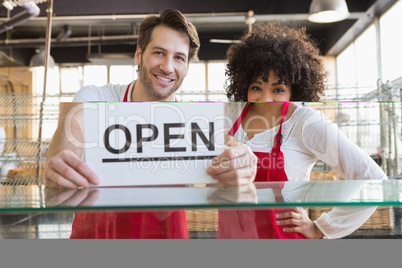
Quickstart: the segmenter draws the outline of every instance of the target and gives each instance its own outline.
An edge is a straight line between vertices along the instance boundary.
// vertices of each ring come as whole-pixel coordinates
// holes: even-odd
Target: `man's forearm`
[[[64,150],[70,150],[79,157],[81,157],[83,149],[83,107],[82,103],[60,103],[60,111],[58,125],[51,142],[46,156],[48,159],[56,155]]]
[[[73,145],[66,136],[64,132],[64,129],[60,129],[58,128],[55,133],[50,143],[48,151],[46,155],[47,160],[56,155],[64,150],[69,150],[71,151],[79,157],[81,157],[82,153],[82,148]]]

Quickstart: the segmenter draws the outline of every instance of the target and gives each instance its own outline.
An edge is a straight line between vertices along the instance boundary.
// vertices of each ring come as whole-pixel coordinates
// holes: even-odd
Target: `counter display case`
[[[302,207],[312,219],[323,213],[328,213],[333,207],[344,209],[349,215],[345,214],[345,220],[360,221],[358,229],[348,238],[401,238],[400,209],[402,205],[402,181],[397,180],[379,181],[357,181],[348,181],[287,182],[283,183],[269,182],[265,183],[259,182],[241,186],[201,185],[157,186],[98,188],[70,190],[50,189],[40,185],[0,185],[0,238],[69,238],[73,219],[79,214],[84,218],[88,215],[96,215],[88,225],[96,228],[108,221],[107,238],[115,238],[112,233],[122,227],[114,219],[129,212],[141,215],[135,224],[142,226],[144,232],[151,230],[149,217],[171,224],[183,223],[183,218],[176,220],[174,214],[186,211],[183,231],[188,232],[188,238],[217,238],[220,227],[231,231],[231,238],[246,238],[237,233],[241,224],[244,231],[251,227],[257,220],[257,213],[270,209],[280,210]],[[251,216],[242,220],[230,218],[223,221],[223,212],[243,212]],[[360,211],[369,210],[368,214]]]
[[[289,208],[297,206],[305,208],[310,218],[315,220],[323,213],[328,213],[333,206],[348,207],[377,207],[373,213],[351,236],[361,238],[398,238],[401,233],[400,214],[400,141],[399,136],[401,103],[384,102],[399,99],[399,91],[391,88],[337,88],[326,93],[328,102],[300,104],[322,111],[333,121],[337,123],[345,135],[375,159],[391,180],[386,182],[346,182],[342,181],[286,183],[282,189],[283,201],[278,203],[269,184],[254,183],[255,191],[250,187],[227,188],[215,185],[187,185],[179,187],[148,187],[98,188],[73,191],[59,191],[49,190],[40,185],[43,180],[36,174],[43,174],[46,153],[52,136],[57,125],[59,103],[71,101],[72,96],[62,95],[46,96],[43,113],[39,112],[43,96],[33,95],[24,89],[13,91],[10,83],[0,96],[0,157],[0,238],[68,238],[72,230],[72,223],[77,213],[108,212],[106,213],[150,211],[186,210],[186,220],[189,238],[216,238],[219,227],[219,210],[261,210],[275,208]],[[321,177],[323,171],[328,172],[329,168],[325,163],[318,161],[309,180],[343,180],[337,175]],[[42,138],[38,138],[39,124],[43,129]],[[389,95],[378,95],[377,92],[389,93]],[[317,179],[315,171],[320,175]]]

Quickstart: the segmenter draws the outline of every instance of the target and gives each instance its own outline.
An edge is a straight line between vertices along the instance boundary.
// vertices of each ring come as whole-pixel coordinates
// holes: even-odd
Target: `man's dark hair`
[[[180,32],[186,34],[189,38],[190,43],[189,56],[189,61],[191,61],[197,54],[200,46],[200,42],[197,31],[194,25],[188,20],[184,16],[181,12],[175,9],[167,9],[160,12],[159,16],[152,15],[145,18],[141,24],[139,30],[139,36],[137,45],[144,52],[151,39],[153,31],[156,26],[164,26]]]

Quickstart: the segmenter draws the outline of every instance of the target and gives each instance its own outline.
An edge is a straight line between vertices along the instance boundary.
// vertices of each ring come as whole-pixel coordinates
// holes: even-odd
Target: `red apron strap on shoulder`
[[[129,90],[132,83],[130,83],[127,87],[124,97],[123,102],[128,102],[128,94],[130,90]]]
[[[130,90],[130,87],[132,83],[130,83],[127,88],[124,96],[123,102],[128,102],[128,94]],[[175,96],[175,102],[177,102],[177,98]]]
[[[282,111],[281,121],[278,133],[275,135],[274,140],[274,146],[275,148],[275,143],[277,143],[281,144],[282,142],[282,137],[283,139],[282,132],[282,127],[284,119],[286,116],[289,105],[289,102],[284,102],[283,106]]]
[[[282,134],[282,125],[284,120],[286,116],[289,105],[289,102],[284,102],[283,106],[282,111],[281,121],[279,129],[278,134]]]
[[[246,115],[248,111],[251,106],[251,103],[248,103],[243,110],[241,114],[235,122],[234,124],[228,133],[228,135],[233,136],[237,131],[240,126],[240,125],[242,121]]]

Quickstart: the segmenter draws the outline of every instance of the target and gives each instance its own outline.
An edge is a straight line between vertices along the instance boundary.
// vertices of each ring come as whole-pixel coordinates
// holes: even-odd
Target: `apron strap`
[[[282,111],[281,121],[278,133],[275,135],[274,139],[274,143],[278,143],[281,144],[282,142],[282,126],[284,119],[286,116],[289,105],[289,102],[284,102],[283,106]]]
[[[235,122],[234,124],[228,133],[228,135],[233,136],[234,136],[237,131],[238,130],[240,126],[242,121],[246,115],[251,106],[251,103],[248,103],[245,107],[243,111],[239,117]]]
[[[130,87],[132,83],[130,83],[127,88],[124,96],[123,102],[128,102],[128,95]],[[175,96],[175,102],[177,102],[177,98]]]
[[[284,182],[281,182],[281,183],[273,185],[272,188],[274,195],[276,203],[283,203],[284,201],[283,195],[282,194],[282,190],[284,186]]]
[[[128,102],[128,95],[130,87],[132,83],[130,83],[127,88],[124,96],[123,102]]]

